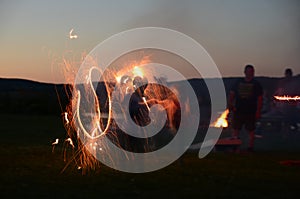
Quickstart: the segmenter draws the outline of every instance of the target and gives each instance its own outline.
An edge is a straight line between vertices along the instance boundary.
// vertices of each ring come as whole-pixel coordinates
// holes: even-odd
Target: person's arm
[[[234,111],[232,112],[236,111],[235,102],[237,94],[237,88],[240,80],[237,80],[233,85],[230,90],[228,102],[228,107],[229,111]]]

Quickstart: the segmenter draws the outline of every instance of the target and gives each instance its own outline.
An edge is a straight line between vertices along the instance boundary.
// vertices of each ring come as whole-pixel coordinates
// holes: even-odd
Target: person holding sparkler
[[[281,100],[279,99],[283,99],[288,96],[291,97],[298,96],[299,92],[299,83],[297,80],[297,78],[293,77],[293,72],[291,68],[287,68],[286,70],[285,68],[284,78],[281,79],[278,84],[278,88],[274,94],[273,96],[276,100],[274,101],[275,105],[275,109],[276,107],[278,109],[277,114],[281,116],[283,124],[282,122],[284,132],[288,132],[290,128],[291,130],[296,129],[297,123],[298,119],[299,121],[297,106],[298,101],[296,100]]]
[[[148,82],[146,78],[142,78],[138,76],[136,77],[135,77],[133,81],[133,85],[135,90],[132,94],[130,101],[130,107],[129,105],[130,114],[131,118],[140,126],[145,126],[149,124],[150,123],[149,112],[149,107],[146,101],[145,102],[145,97],[144,93],[148,85]]]
[[[146,101],[146,99],[144,93],[148,85],[148,80],[145,78],[141,78],[140,76],[136,76],[133,81],[134,92],[132,94],[129,103],[129,112],[131,117],[136,124],[142,127],[148,125],[151,121],[149,114],[150,109]],[[147,151],[147,141],[141,138],[130,137],[129,139],[130,141],[131,147],[134,152],[142,152]]]

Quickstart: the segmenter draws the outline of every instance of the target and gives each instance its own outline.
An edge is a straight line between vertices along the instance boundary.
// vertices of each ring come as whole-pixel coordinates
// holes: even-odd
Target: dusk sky
[[[154,0],[123,0],[116,1],[112,0],[86,1],[44,1],[32,0],[22,1],[0,0],[0,52],[1,56],[0,63],[0,77],[29,79],[44,82],[64,82],[63,74],[55,72],[55,63],[59,62],[66,49],[72,49],[76,55],[84,51],[88,52],[101,42],[114,34],[133,28],[151,26],[169,28],[179,31],[191,37],[200,43],[211,56],[217,65],[223,77],[242,76],[244,64],[251,63],[256,67],[256,76],[266,76],[279,77],[283,76],[284,69],[288,67],[292,68],[295,74],[300,74],[300,0],[229,0],[225,1],[219,0],[206,1]],[[72,27],[78,36],[77,40],[68,40],[68,34]]]

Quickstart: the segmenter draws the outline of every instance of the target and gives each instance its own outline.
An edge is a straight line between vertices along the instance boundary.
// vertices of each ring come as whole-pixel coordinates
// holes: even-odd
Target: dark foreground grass
[[[64,131],[59,117],[43,116],[1,116],[2,121],[6,121],[1,125],[0,166],[0,198],[118,198],[201,198],[205,197],[212,198],[218,197],[243,198],[298,198],[300,194],[300,166],[286,166],[278,163],[283,160],[295,160],[300,159],[300,152],[280,152],[276,151],[234,154],[230,153],[212,153],[203,159],[198,159],[197,153],[187,153],[178,161],[165,168],[155,172],[140,174],[134,174],[119,172],[102,165],[97,169],[84,175],[72,164],[62,172],[67,163],[63,161],[63,146],[57,146],[53,153],[51,143],[57,136],[63,138]]]

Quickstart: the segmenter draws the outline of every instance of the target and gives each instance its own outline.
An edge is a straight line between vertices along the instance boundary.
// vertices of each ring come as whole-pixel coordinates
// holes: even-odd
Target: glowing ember
[[[59,143],[59,139],[56,139],[55,142],[52,143],[53,148],[52,146],[52,152],[54,152],[54,150],[55,146]]]
[[[66,139],[66,143],[67,141],[72,147],[73,149],[75,147],[71,138]]]
[[[226,109],[221,115],[212,125],[213,126],[219,128],[224,128],[228,127],[227,116],[229,112],[229,109]]]
[[[281,101],[293,101],[291,100],[295,101],[300,100],[300,96],[274,96],[275,99]]]
[[[75,33],[73,36],[73,33],[74,29],[71,29],[69,33],[69,38],[72,39],[77,39],[78,37]]]
[[[69,124],[68,113],[66,111],[64,114],[64,117],[66,124]]]
[[[59,139],[56,139],[55,142],[52,143],[52,145],[57,145],[59,143]]]

